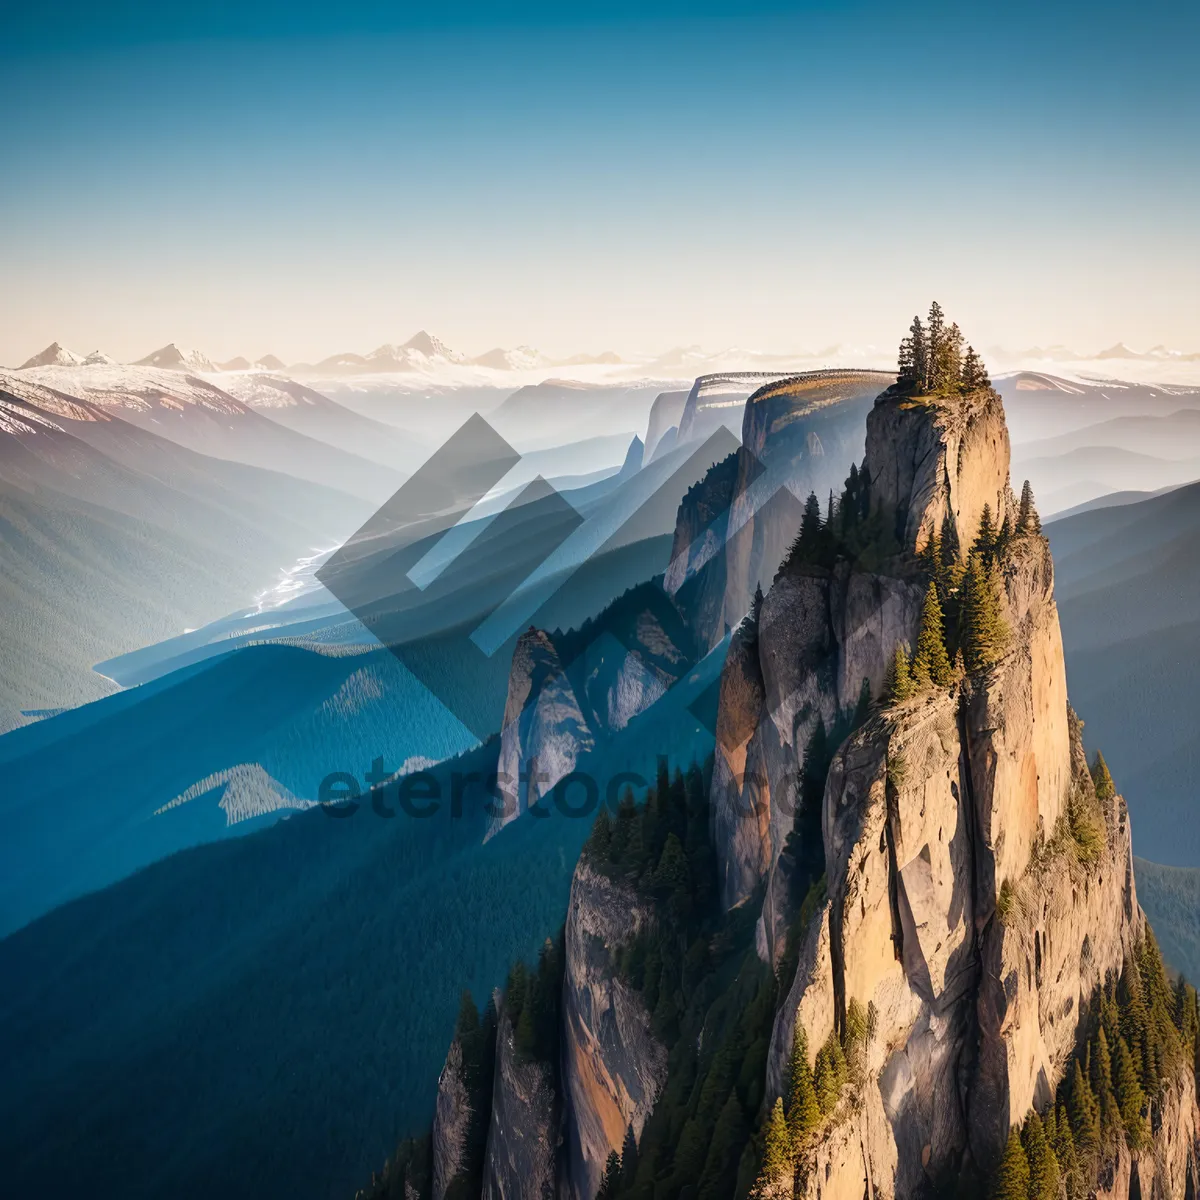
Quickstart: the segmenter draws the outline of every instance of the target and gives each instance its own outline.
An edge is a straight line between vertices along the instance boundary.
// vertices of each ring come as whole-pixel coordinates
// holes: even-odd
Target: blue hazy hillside
[[[1195,602],[1200,593],[1200,484],[1193,484],[1140,502],[1091,510],[1046,525],[1054,555],[1056,586],[1072,702],[1085,723],[1084,740],[1090,749],[1101,748],[1130,807],[1135,851],[1144,858],[1176,866],[1200,867],[1200,835],[1194,819],[1196,778],[1200,777],[1200,735],[1195,722],[1195,664],[1200,658],[1200,617]]]
[[[228,1197],[351,1195],[396,1142],[425,1123],[463,986],[480,998],[502,982],[512,959],[531,956],[563,920],[573,867],[592,820],[522,816],[484,846],[487,822],[478,792],[467,790],[461,820],[450,820],[447,805],[432,819],[380,818],[367,803],[349,819],[311,810],[244,837],[182,851],[103,891],[67,904],[0,942],[0,976],[10,982],[0,1000],[0,1056],[7,1065],[0,1096],[0,1154],[7,1183],[21,1193],[36,1191],[51,1174],[60,1194],[78,1189],[125,1196]],[[655,704],[578,764],[602,783],[627,769],[653,780],[659,754],[682,767],[709,754],[713,738],[692,712],[711,698],[724,656],[724,644]],[[495,770],[494,740],[433,771],[447,795],[450,771]]]
[[[601,610],[626,589],[663,571],[680,496],[709,465],[713,452],[702,446],[680,451],[647,471],[627,473],[565,494],[579,509],[554,494],[504,509],[424,591],[405,583],[404,568],[385,550],[386,586],[367,619],[388,645],[403,643],[403,662],[383,648],[353,615],[318,592],[272,614],[245,613],[161,648],[135,653],[112,669],[115,678],[142,685],[0,738],[0,809],[8,830],[0,856],[0,936],[83,892],[106,886],[180,848],[244,833],[318,800],[323,777],[344,770],[363,778],[377,757],[393,771],[415,756],[432,762],[462,751],[501,725],[513,643],[529,619],[546,628],[571,628]],[[576,552],[560,555],[527,620],[516,626],[489,656],[478,651],[467,636],[478,620],[513,595],[542,562],[539,530],[566,517],[585,534]],[[431,539],[407,547],[408,558],[419,561]]]

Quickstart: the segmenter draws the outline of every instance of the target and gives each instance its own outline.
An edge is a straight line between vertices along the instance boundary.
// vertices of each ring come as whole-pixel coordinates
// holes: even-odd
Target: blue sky
[[[1200,80],[1190,59],[1200,26],[1195,6],[1015,5],[579,5],[342,6],[254,2],[183,6],[129,0],[110,9],[68,2],[19,12],[0,52],[0,261],[5,262],[0,361],[19,361],[52,339],[129,358],[172,339],[221,357],[272,352],[292,361],[404,338],[421,326],[472,352],[526,341],[555,354],[600,349],[647,353],[681,343],[793,350],[839,342],[893,342],[913,312],[935,294],[980,344],[1165,342],[1200,351]]]

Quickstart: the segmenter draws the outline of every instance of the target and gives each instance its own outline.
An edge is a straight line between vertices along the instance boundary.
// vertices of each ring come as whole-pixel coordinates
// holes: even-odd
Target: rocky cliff
[[[873,397],[891,380],[883,373],[869,371],[824,371],[768,382],[746,400],[741,423],[742,448],[688,493],[680,507],[666,589],[680,597],[696,633],[708,649],[716,645],[746,612],[759,582],[766,589],[797,527],[802,503],[811,490],[823,495],[832,487],[840,488],[847,464],[858,456],[865,417]]]
[[[557,782],[573,771],[582,755],[594,749],[607,735],[621,730],[662,696],[691,665],[697,655],[693,638],[679,609],[656,583],[632,588],[579,630],[554,635],[532,627],[520,636],[512,660],[501,734],[498,782],[504,794],[503,812],[492,819],[489,837],[550,792]]]
[[[879,394],[868,416],[865,456],[834,509],[792,517],[786,537],[747,499],[748,556],[732,555],[730,525],[713,534],[725,553],[704,550],[716,513],[732,513],[754,485],[741,477],[743,451],[713,469],[681,505],[670,607],[638,595],[608,621],[615,652],[593,629],[564,637],[531,632],[518,652],[505,727],[514,768],[544,753],[543,726],[562,744],[546,760],[566,767],[572,723],[589,732],[628,723],[708,645],[717,628],[735,624],[721,678],[704,847],[683,825],[672,851],[638,832],[635,845],[577,865],[567,914],[557,1069],[523,1077],[500,1028],[485,1194],[572,1197],[649,1196],[685,1176],[696,1194],[882,1200],[986,1194],[1015,1160],[1037,1167],[1046,1144],[1062,1155],[1036,1195],[1156,1200],[1197,1195],[1200,1129],[1195,1087],[1200,1008],[1188,988],[1171,992],[1136,895],[1128,813],[1105,771],[1094,780],[1068,699],[1050,553],[1030,506],[1012,495],[1003,403],[986,381],[928,397],[896,386]],[[810,458],[821,436],[785,391],[765,389],[746,419],[746,441],[761,464],[784,429],[800,429]],[[448,1059],[435,1122],[435,1179],[456,1170],[455,1073]],[[745,586],[777,546],[783,562],[760,603]],[[634,965],[649,946],[673,959],[671,987]],[[627,811],[623,837],[676,817],[646,803],[647,822]],[[816,1098],[797,1101],[802,1075]],[[619,1179],[605,1172],[624,1153]]]
[[[595,1195],[609,1153],[621,1151],[629,1130],[638,1139],[666,1077],[667,1052],[650,1032],[650,1016],[642,1000],[617,974],[614,955],[654,918],[628,887],[601,874],[583,860],[576,869],[566,927],[566,970],[563,1006],[563,1070],[568,1098],[567,1144],[568,1148],[567,1196],[589,1200]]]
[[[514,1027],[498,994],[494,1001],[499,1012],[495,1072],[482,1190],[483,1200],[552,1200],[557,1194],[562,1108],[554,1065],[519,1054]]]
[[[1142,937],[1144,921],[1136,901],[1127,813],[1119,796],[1097,797],[1069,709],[1049,550],[1039,533],[1017,534],[1004,557],[1000,602],[1010,635],[1005,652],[985,669],[881,707],[834,754],[819,814],[827,899],[806,932],[793,981],[777,1015],[768,1072],[770,1090],[782,1094],[795,1028],[804,1027],[810,1056],[832,1036],[844,1038],[850,1005],[872,1014],[867,1062],[854,1102],[815,1149],[798,1193],[815,1197],[916,1197],[974,1170],[982,1178],[997,1170],[1011,1128],[1032,1109],[1047,1110],[1083,1035],[1083,1018],[1107,981],[1116,980]],[[863,472],[870,481],[870,509],[895,531],[889,555],[866,570],[845,563],[785,570],[763,604],[757,628],[734,642],[723,681],[713,805],[726,904],[740,904],[765,880],[760,947],[775,962],[780,958],[787,917],[785,851],[808,734],[819,719],[828,728],[866,686],[879,699],[897,644],[916,645],[926,584],[921,555],[937,540],[971,545],[987,506],[997,523],[1018,516],[1008,481],[1008,439],[999,397],[988,389],[938,402],[887,392],[871,411]],[[1116,1161],[1112,1195],[1178,1195],[1195,1158],[1194,1087],[1180,1077],[1158,1114],[1165,1131],[1151,1151]],[[1156,1184],[1141,1193],[1120,1182],[1123,1171]],[[1076,827],[1097,818],[1089,837]]]

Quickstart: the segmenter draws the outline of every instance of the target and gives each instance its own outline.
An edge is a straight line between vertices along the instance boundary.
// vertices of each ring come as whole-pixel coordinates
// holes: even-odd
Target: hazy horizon
[[[548,6],[454,5],[448,15],[288,8],[270,3],[165,12],[133,0],[109,21],[65,0],[55,9],[24,12],[1,54],[0,92],[10,117],[1,131],[0,248],[6,268],[0,361],[19,364],[51,341],[132,361],[171,341],[222,359],[269,352],[290,363],[405,339],[422,327],[471,354],[529,343],[553,358],[607,349],[637,357],[693,344],[790,352],[848,343],[892,347],[904,323],[936,295],[979,347],[1066,344],[1088,353],[1115,343],[1200,350],[1200,176],[1191,140],[1200,114],[1200,83],[1186,61],[1198,14],[1111,6],[969,12],[933,5],[898,14],[876,4],[758,7],[747,15],[708,4],[697,19],[660,4],[651,16],[565,16]]]

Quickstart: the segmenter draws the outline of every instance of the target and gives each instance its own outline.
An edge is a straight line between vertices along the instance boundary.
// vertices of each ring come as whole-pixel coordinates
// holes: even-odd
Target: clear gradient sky
[[[1064,342],[1090,352],[1116,340],[1200,350],[1200,5],[1159,3],[815,4],[322,4],[272,0],[57,2],[7,11],[0,49],[0,362],[17,363],[52,340],[128,360],[172,340],[221,358],[272,352],[292,362],[403,339],[422,326],[471,353],[526,341],[554,355],[607,348],[641,354],[683,343],[790,351],[842,342],[893,344],[912,312],[936,295],[978,345]]]

